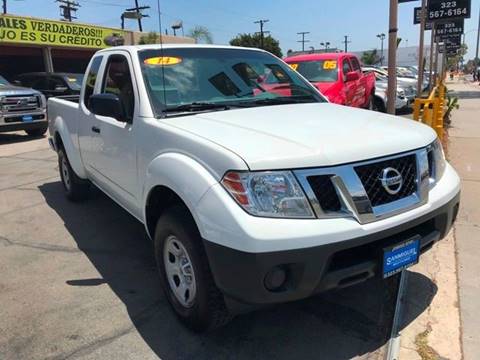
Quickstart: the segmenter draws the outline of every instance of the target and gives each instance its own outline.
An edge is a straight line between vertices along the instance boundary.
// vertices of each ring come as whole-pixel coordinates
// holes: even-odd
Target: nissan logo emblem
[[[380,179],[381,183],[386,192],[391,195],[395,195],[399,193],[402,188],[403,184],[403,178],[401,174],[397,169],[390,167],[383,169]]]

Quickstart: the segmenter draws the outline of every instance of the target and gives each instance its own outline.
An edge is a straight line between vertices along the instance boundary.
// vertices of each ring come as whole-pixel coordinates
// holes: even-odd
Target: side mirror
[[[358,73],[353,71],[352,72],[348,72],[346,75],[345,80],[347,82],[355,81],[359,80],[360,77]]]
[[[91,96],[89,100],[89,107],[94,114],[113,118],[120,122],[129,122],[123,105],[120,99],[117,95],[104,93],[105,94],[96,94]]]

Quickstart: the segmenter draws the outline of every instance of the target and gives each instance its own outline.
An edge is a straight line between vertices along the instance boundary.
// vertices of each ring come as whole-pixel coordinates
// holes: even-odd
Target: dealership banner
[[[36,45],[86,48],[105,48],[110,46],[121,45],[124,43],[125,32],[121,30],[59,21],[54,21],[39,19],[6,15],[0,15],[0,43],[10,43]]]

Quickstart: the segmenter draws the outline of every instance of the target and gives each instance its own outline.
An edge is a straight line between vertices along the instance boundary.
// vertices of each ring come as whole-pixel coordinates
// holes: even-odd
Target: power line
[[[73,19],[77,19],[76,15],[75,17],[76,12],[80,6],[81,5],[77,2],[69,0],[58,0],[54,1],[61,4],[59,6],[60,10],[60,16],[64,18],[61,20],[72,22]]]
[[[297,34],[302,36],[302,40],[300,40],[296,41],[302,43],[302,51],[305,51],[305,43],[310,42],[309,40],[305,40],[305,36],[306,34],[310,34],[310,32],[298,32]]]
[[[345,52],[348,52],[348,44],[352,42],[350,41],[348,41],[349,36],[347,35],[344,36],[344,41],[341,43],[344,43],[344,46]]]
[[[264,49],[264,34],[267,33],[267,34],[271,32],[267,31],[264,31],[263,28],[265,23],[269,22],[269,20],[267,19],[262,19],[264,20],[259,20],[254,22],[255,24],[259,24],[260,26],[260,32],[255,33],[258,34],[260,34],[260,48]]]

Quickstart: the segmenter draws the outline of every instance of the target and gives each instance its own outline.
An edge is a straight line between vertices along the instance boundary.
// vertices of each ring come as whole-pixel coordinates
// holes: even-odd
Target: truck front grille
[[[417,188],[416,183],[416,158],[414,154],[407,156],[369,164],[357,167],[354,168],[363,185],[373,207],[386,204],[409,196],[416,192]],[[403,185],[398,193],[393,195],[388,193],[382,184],[381,179],[383,171],[388,168],[396,169],[401,174],[403,181]]]
[[[342,206],[336,191],[331,180],[331,175],[322,175],[318,176],[311,176],[307,178],[310,185],[323,211],[328,212],[337,212],[341,210]]]
[[[298,170],[294,172],[304,190],[318,218],[341,217],[349,216],[353,217],[363,224],[368,223],[400,213],[422,205],[427,202],[430,185],[429,181],[432,165],[432,155],[428,153],[429,147],[385,158],[356,163],[322,168]]]
[[[5,114],[10,114],[19,113],[37,110],[41,108],[40,100],[40,96],[30,95],[16,95],[12,96],[4,96],[0,104],[0,110]]]

